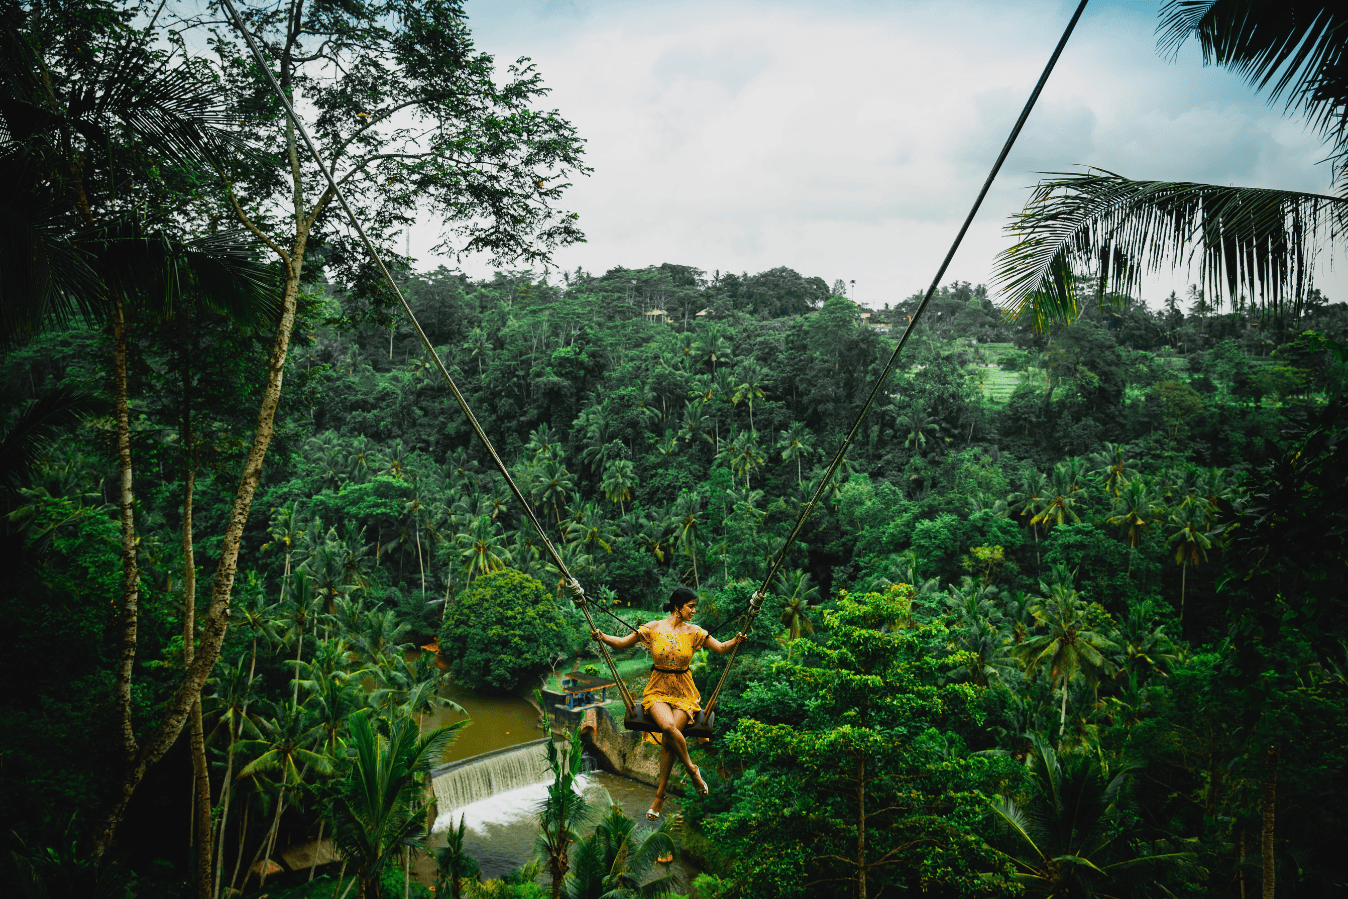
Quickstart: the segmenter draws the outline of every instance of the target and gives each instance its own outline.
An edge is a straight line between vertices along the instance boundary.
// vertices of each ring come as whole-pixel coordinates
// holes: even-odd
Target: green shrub
[[[439,638],[440,653],[450,662],[455,680],[465,687],[493,692],[510,692],[516,690],[535,672],[548,666],[557,655],[565,652],[571,641],[570,629],[555,600],[537,579],[514,570],[507,569],[481,575],[452,602],[446,612]]]

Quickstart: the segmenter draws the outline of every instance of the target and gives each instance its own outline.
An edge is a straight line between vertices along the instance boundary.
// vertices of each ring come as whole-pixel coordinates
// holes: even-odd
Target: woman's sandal
[[[700,796],[707,796],[709,792],[709,788],[704,780],[700,776],[700,768],[694,765],[689,772],[694,781],[694,790]]]
[[[665,796],[663,793],[657,792],[655,796],[651,807],[646,814],[646,818],[651,821],[658,821],[661,817],[661,810],[656,808],[657,803],[662,809]]]

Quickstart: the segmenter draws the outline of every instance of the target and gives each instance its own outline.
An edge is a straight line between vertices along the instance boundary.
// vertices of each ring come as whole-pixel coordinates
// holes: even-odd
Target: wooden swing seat
[[[692,720],[682,731],[685,737],[710,738],[714,735],[715,711],[702,710],[695,713]],[[648,733],[661,733],[662,729],[653,719],[646,715],[644,707],[636,703],[624,719],[624,726],[627,730]]]

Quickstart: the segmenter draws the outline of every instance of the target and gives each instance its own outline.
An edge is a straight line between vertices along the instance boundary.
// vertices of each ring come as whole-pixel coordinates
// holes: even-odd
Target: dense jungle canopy
[[[474,47],[457,3],[437,3],[250,7],[246,15],[314,109],[315,132],[352,189],[416,316],[596,607],[633,624],[651,620],[675,585],[699,591],[702,624],[726,639],[779,552],[787,561],[720,702],[717,738],[697,751],[714,789],[685,799],[685,821],[652,833],[607,809],[566,824],[574,773],[560,757],[540,826],[558,876],[480,882],[459,838],[437,853],[438,892],[474,896],[633,896],[665,893],[654,859],[673,840],[705,870],[692,887],[700,897],[851,895],[1223,897],[1334,893],[1345,883],[1346,574],[1348,308],[1307,285],[1277,303],[1257,301],[1262,282],[1207,282],[1151,305],[1080,269],[1019,319],[995,307],[984,284],[941,286],[800,540],[784,541],[920,300],[921,272],[890,285],[891,304],[863,310],[842,283],[784,266],[755,274],[702,271],[693,260],[600,272],[547,270],[551,252],[583,237],[565,203],[570,180],[587,174],[581,142],[526,59],[503,71]],[[18,188],[4,197],[0,457],[5,581],[0,600],[15,683],[0,703],[0,791],[7,895],[184,896],[432,895],[403,865],[425,837],[425,776],[455,732],[421,727],[447,679],[484,692],[526,694],[559,662],[597,663],[584,620],[420,344],[355,244],[235,38],[219,33],[209,59],[180,52],[205,19],[174,17],[146,27],[154,9],[87,0],[61,5],[5,2],[4,161]],[[396,254],[420,202],[443,215],[447,246],[496,254],[500,270],[483,280]],[[280,848],[328,835],[342,858],[323,870],[268,871]],[[691,670],[705,694],[721,669],[700,656]],[[413,113],[429,131],[415,154],[405,149]],[[436,641],[450,674],[416,649]]]

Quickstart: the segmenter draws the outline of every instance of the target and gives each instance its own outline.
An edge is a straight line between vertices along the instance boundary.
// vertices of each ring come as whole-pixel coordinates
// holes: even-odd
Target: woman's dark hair
[[[664,607],[664,611],[672,613],[690,602],[697,601],[698,595],[691,589],[684,586],[679,586],[672,593]]]

